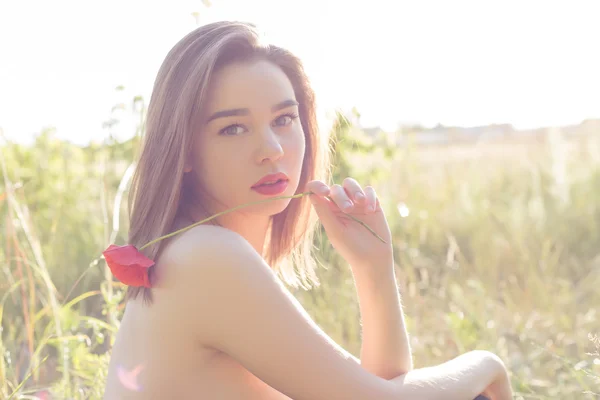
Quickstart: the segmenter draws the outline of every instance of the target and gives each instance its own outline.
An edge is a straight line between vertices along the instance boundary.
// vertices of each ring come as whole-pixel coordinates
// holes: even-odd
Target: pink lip
[[[279,172],[280,173],[271,174],[267,175],[262,178],[252,186],[253,189],[261,185],[266,182],[272,181],[283,180],[288,181],[289,179],[286,174]]]
[[[288,186],[289,181],[285,180],[271,185],[261,185],[251,188],[255,191],[262,195],[270,196],[274,196],[279,195],[285,192]]]

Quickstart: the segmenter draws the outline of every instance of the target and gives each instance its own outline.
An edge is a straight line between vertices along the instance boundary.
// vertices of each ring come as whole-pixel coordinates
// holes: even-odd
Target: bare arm
[[[506,369],[502,361],[495,355],[487,351],[472,351],[461,355],[445,363],[436,366],[413,370],[402,376],[392,379],[393,382],[400,384],[402,393],[409,398],[416,398],[425,400],[442,398],[442,392],[444,399],[458,399],[471,400],[482,393],[492,400],[512,400],[512,392]]]
[[[359,300],[362,328],[361,365],[370,372],[385,379],[390,379],[404,374],[413,369],[411,351],[399,294],[396,283],[393,261],[388,265],[356,266],[352,269]]]
[[[408,400],[442,398],[450,400],[470,400],[496,378],[492,366],[473,371],[473,364],[455,365],[457,372],[451,368],[435,370],[425,375],[406,375],[394,380],[387,380],[370,373],[317,326],[298,302],[283,285],[266,263],[242,237],[223,228],[208,226],[201,226],[188,231],[171,244],[165,252],[163,269],[170,271],[162,282],[165,288],[173,293],[174,311],[181,314],[182,318],[201,343],[227,353],[257,377],[280,392],[296,400],[374,399],[383,400],[403,399]],[[467,372],[458,381],[446,379],[448,374],[457,374],[462,369]],[[463,395],[472,393],[470,398]]]
[[[492,353],[485,351],[475,351],[464,354],[446,363],[433,367],[413,370],[411,353],[393,266],[385,268],[380,265],[352,270],[359,296],[362,324],[361,366],[378,376],[400,383],[402,392],[410,397],[413,392],[428,388],[432,390],[440,390],[449,385],[453,388],[454,394],[470,400],[482,393],[493,400],[512,398],[510,384],[505,366],[499,358]],[[379,275],[371,272],[382,271]]]

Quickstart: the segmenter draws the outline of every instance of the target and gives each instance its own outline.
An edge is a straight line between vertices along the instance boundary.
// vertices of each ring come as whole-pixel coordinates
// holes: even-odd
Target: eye
[[[227,126],[219,131],[219,135],[232,136],[238,135],[243,133],[244,129],[243,125],[237,124]]]
[[[289,113],[288,114],[284,114],[280,116],[274,121],[274,125],[277,126],[285,126],[290,125],[293,121],[294,119],[298,118],[298,114]]]

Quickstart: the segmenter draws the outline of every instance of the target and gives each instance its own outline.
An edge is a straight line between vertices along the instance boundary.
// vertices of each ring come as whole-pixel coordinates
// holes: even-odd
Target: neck
[[[207,223],[215,222],[218,225],[237,233],[246,239],[259,255],[264,256],[264,248],[271,218],[254,214],[246,213],[242,210],[222,215]],[[204,211],[206,210],[191,209],[188,214],[191,224],[208,217]]]
[[[217,218],[220,225],[237,233],[246,239],[261,257],[264,257],[264,247],[270,222],[270,217],[259,216],[250,214],[239,214],[234,212]]]

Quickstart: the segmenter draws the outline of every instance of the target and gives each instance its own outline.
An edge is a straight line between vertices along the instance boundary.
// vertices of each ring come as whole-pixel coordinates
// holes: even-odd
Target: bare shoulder
[[[256,293],[282,292],[286,289],[271,268],[244,237],[233,231],[222,227],[208,225],[193,228],[185,232],[166,247],[160,261],[160,282],[157,294],[172,316],[184,321],[195,334],[197,340],[207,346],[215,348],[212,338],[219,337],[220,333],[225,327],[214,322],[218,320],[224,322],[222,318],[224,312],[233,315],[247,305],[250,299],[256,300]],[[240,317],[230,319],[226,329],[243,330],[245,320]]]
[[[189,230],[170,245],[161,268],[166,271],[164,290],[156,289],[169,316],[178,321],[193,337],[195,342],[226,354],[262,381],[279,392],[297,400],[346,399],[394,399],[398,397],[391,383],[364,370],[358,361],[323,332],[278,278],[272,269],[242,236],[223,228],[207,226]]]
[[[226,241],[239,244],[242,242],[247,244],[247,241],[239,234],[229,229],[223,227],[212,225],[199,225],[180,234],[169,244],[165,250],[183,250],[194,251],[194,249],[204,247],[203,244],[215,245],[225,240]]]
[[[209,265],[221,258],[231,254],[246,255],[254,250],[244,237],[233,231],[222,227],[210,225],[203,225],[192,228],[181,234],[169,243],[165,248],[161,257],[161,263],[168,264],[174,266],[179,269],[189,267],[197,268],[201,261],[203,265]]]

